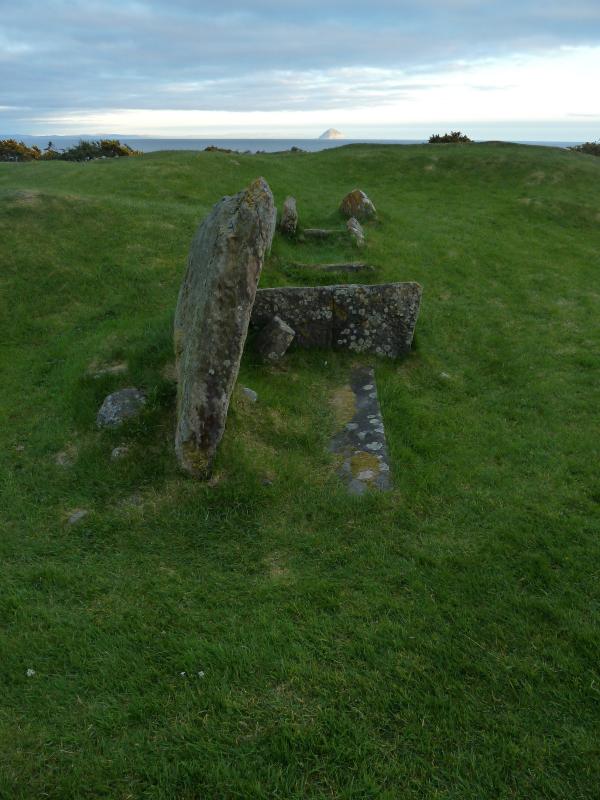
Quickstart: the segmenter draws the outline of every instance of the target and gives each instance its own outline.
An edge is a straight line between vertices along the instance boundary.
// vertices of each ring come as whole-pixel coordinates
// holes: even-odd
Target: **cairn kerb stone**
[[[117,391],[108,395],[104,400],[97,414],[96,423],[99,428],[108,428],[117,427],[127,420],[132,418],[138,415],[146,402],[146,397],[144,393],[135,387],[129,387]]]
[[[293,237],[296,233],[298,222],[298,217],[296,201],[293,196],[288,196],[285,200],[283,204],[281,219],[280,224],[280,229],[285,235]]]
[[[282,317],[296,332],[295,342],[302,348],[318,347],[352,351],[358,353],[372,353],[393,358],[409,352],[419,311],[422,288],[417,282],[365,285],[352,284],[321,287],[282,287],[258,290],[251,318],[251,325],[261,328],[275,316]]]
[[[255,348],[263,360],[268,363],[276,363],[284,356],[295,336],[295,331],[284,321],[276,315],[262,330],[258,335],[255,341]]]
[[[376,218],[376,209],[372,202],[364,192],[359,189],[355,189],[344,197],[340,205],[340,212],[347,218],[356,218],[357,220],[364,221]]]
[[[236,380],[258,282],[265,254],[271,246],[276,223],[276,209],[270,188],[264,178],[257,178],[248,189],[218,202],[198,229],[191,246],[187,270],[180,290],[175,318],[174,337],[178,388],[175,448],[180,465],[194,476],[203,479],[210,477],[213,461],[223,434],[231,395]]]

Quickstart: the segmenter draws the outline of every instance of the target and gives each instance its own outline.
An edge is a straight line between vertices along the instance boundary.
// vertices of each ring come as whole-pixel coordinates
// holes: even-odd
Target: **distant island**
[[[338,129],[330,128],[320,135],[319,139],[325,140],[332,139],[343,139],[344,137],[342,133]]]

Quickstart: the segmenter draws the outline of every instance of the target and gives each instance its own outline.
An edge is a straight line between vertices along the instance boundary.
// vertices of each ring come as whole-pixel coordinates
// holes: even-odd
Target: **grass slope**
[[[385,798],[389,799],[596,798],[599,784],[599,525],[600,159],[552,149],[488,144],[461,146],[354,146],[313,154],[160,153],[110,162],[0,164],[1,505],[0,680],[0,796],[4,799]],[[293,192],[304,225],[342,226],[336,208],[343,193],[360,185],[380,211],[380,223],[369,227],[367,257],[378,268],[371,280],[419,280],[425,289],[413,354],[402,362],[377,362],[377,378],[393,463],[395,490],[387,495],[349,498],[339,484],[325,444],[337,425],[328,397],[345,382],[353,359],[346,354],[292,352],[280,368],[261,367],[247,350],[239,379],[261,396],[256,406],[236,392],[213,486],[197,484],[178,473],[172,452],[174,388],[164,368],[171,360],[171,319],[194,227],[220,196],[239,190],[260,173],[269,180],[278,203]],[[351,276],[300,276],[287,266],[294,261],[351,259],[355,253],[346,242],[291,244],[277,238],[260,285],[345,280]],[[94,416],[105,394],[125,385],[145,386],[151,401],[143,418],[119,433],[97,433]],[[90,363],[128,362],[127,375],[89,376]],[[128,458],[111,462],[111,449],[122,442],[132,447]],[[90,512],[77,526],[65,522],[76,507]],[[75,461],[69,468],[54,463],[61,450]]]

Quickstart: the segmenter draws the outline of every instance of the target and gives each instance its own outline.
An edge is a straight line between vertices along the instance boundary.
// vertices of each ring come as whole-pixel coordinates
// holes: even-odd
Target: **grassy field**
[[[600,552],[599,531],[600,159],[552,148],[492,145],[354,146],[313,154],[158,153],[113,162],[0,164],[1,507],[0,564],[0,797],[4,800],[185,800],[279,798],[498,800],[502,798],[592,800],[600,796]],[[412,355],[401,362],[375,362],[395,484],[393,492],[352,499],[339,483],[326,444],[337,426],[329,397],[348,379],[352,355],[292,352],[280,368],[260,366],[248,348],[238,381],[260,394],[256,405],[236,390],[214,480],[206,486],[179,474],[173,453],[172,317],[188,249],[196,224],[222,195],[236,192],[260,174],[268,179],[279,207],[288,192],[296,196],[303,226],[343,226],[336,209],[343,194],[359,185],[379,208],[379,223],[368,226],[366,256],[377,268],[371,281],[418,280],[425,289]],[[357,257],[347,242],[292,244],[277,238],[260,285],[349,281],[351,276],[300,276],[289,263]],[[107,392],[129,385],[144,387],[150,398],[145,416],[118,432],[98,433],[94,415]],[[95,369],[126,361],[127,373],[92,377]],[[110,460],[113,446],[129,444],[128,457]],[[66,521],[76,508],[90,512],[75,526]]]

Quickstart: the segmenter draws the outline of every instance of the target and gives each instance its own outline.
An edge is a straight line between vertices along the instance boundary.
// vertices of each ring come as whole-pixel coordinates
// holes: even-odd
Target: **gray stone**
[[[226,197],[216,204],[199,228],[192,243],[186,274],[180,290],[175,318],[174,339],[178,381],[177,420],[175,447],[180,466],[195,476],[204,479],[209,478],[216,452],[224,431],[231,394],[236,380],[258,282],[265,254],[271,245],[276,223],[276,211],[271,190],[264,179],[259,178],[247,189],[232,197]]]
[[[69,516],[68,521],[68,525],[74,525],[81,521],[85,517],[90,513],[84,509],[77,509]]]
[[[365,245],[365,237],[363,228],[360,223],[355,217],[351,217],[347,222],[346,226],[351,238],[353,239],[357,247],[361,250]]]
[[[258,395],[255,391],[248,387],[242,387],[242,392],[244,395],[250,402],[255,403],[258,401]]]
[[[372,202],[364,192],[359,189],[355,189],[345,196],[340,205],[340,212],[347,218],[356,218],[357,220],[364,221],[376,218],[376,209]]]
[[[137,416],[146,402],[146,398],[143,392],[134,387],[130,387],[114,392],[106,397],[97,415],[96,421],[98,427],[102,428],[119,426],[126,420]]]
[[[280,224],[280,229],[285,235],[294,236],[296,233],[298,222],[298,215],[295,197],[289,195],[285,200],[283,206]]]
[[[264,327],[255,340],[255,348],[264,361],[270,363],[275,363],[281,359],[286,352],[294,338],[295,332],[291,327],[278,316],[274,316],[272,320]]]
[[[341,235],[342,231],[335,229],[307,228],[302,231],[302,236],[304,237],[321,240]]]
[[[126,445],[121,445],[114,448],[111,452],[111,460],[116,461],[120,460],[124,458],[128,455],[130,448]]]
[[[275,316],[282,317],[296,332],[295,342],[302,348],[318,347],[352,351],[358,353],[371,353],[392,358],[409,352],[419,311],[422,289],[418,282],[363,285],[354,284],[319,287],[283,287],[258,290],[252,314],[251,325],[262,328]]]
[[[336,406],[345,416],[345,423],[342,429],[332,440],[330,449],[341,457],[339,475],[346,485],[349,494],[362,496],[369,488],[385,491],[391,488],[390,469],[385,431],[376,389],[374,370],[369,367],[357,367],[352,372],[349,385],[340,391],[342,402]]]

